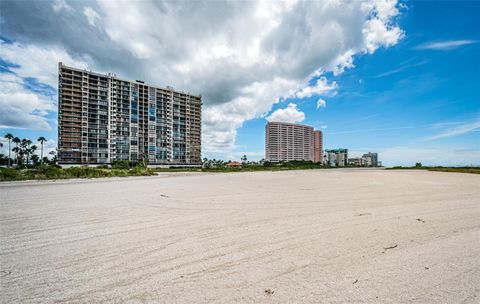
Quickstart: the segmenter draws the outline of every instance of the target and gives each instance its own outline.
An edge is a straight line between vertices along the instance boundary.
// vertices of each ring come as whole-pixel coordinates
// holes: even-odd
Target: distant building
[[[238,168],[242,167],[242,164],[239,162],[235,161],[231,161],[225,164],[225,166],[229,168]]]
[[[358,167],[363,166],[363,162],[361,157],[356,157],[354,158],[349,158],[348,161],[348,165],[351,166]]]
[[[361,157],[349,158],[348,161],[348,165],[350,166],[363,167],[374,167],[381,166],[381,162],[378,161],[378,154],[369,152],[369,153],[365,154]]]
[[[371,167],[376,167],[379,165],[378,162],[378,154],[376,153],[368,152],[368,153],[363,155],[362,158],[362,166]]]
[[[271,162],[284,162],[296,160],[310,161],[314,162],[314,131],[313,127],[305,125],[279,122],[268,122],[265,131],[265,160]]]
[[[347,166],[348,162],[348,149],[332,149],[328,150],[324,150],[327,155],[327,164],[331,166],[343,167]]]
[[[317,163],[323,163],[323,135],[322,131],[318,130],[315,130],[314,133],[314,162]]]
[[[329,156],[328,153],[324,152],[322,156],[323,157],[322,162],[324,165],[328,165],[329,164],[328,157]]]

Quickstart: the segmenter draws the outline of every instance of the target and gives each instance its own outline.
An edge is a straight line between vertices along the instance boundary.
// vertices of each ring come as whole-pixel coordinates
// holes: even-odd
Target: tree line
[[[50,159],[44,155],[44,144],[48,140],[42,136],[37,139],[37,143],[39,144],[40,148],[40,156],[34,152],[39,151],[39,147],[27,138],[20,139],[19,137],[14,137],[11,133],[7,133],[4,137],[8,142],[8,155],[0,154],[0,165],[9,166],[9,167],[27,165],[31,164],[36,165],[51,164],[55,164],[56,160],[56,152],[52,151],[48,154],[53,157]],[[4,146],[4,144],[0,142],[0,148]]]

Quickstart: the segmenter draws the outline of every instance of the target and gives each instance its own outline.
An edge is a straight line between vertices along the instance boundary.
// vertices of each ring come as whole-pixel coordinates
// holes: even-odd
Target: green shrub
[[[0,180],[7,181],[16,179],[19,174],[19,171],[11,168],[4,168],[0,169]]]
[[[116,161],[112,162],[112,169],[123,169],[128,170],[130,168],[130,164],[128,160],[119,160],[121,161]]]
[[[61,169],[51,166],[50,166],[43,170],[43,173],[47,179],[51,179],[60,178],[62,175],[63,169]]]

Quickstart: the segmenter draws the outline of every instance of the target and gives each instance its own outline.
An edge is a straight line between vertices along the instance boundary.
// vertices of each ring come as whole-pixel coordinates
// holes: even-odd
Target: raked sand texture
[[[1,206],[0,215],[1,303],[348,303],[480,303],[480,175],[409,170],[346,170],[323,170],[213,174],[166,174],[157,177],[46,182],[0,183]]]

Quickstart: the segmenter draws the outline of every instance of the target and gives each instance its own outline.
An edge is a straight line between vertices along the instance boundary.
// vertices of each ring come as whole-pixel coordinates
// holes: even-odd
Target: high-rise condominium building
[[[314,133],[314,159],[313,161],[317,163],[319,162],[323,162],[323,135],[322,131],[319,130],[315,130]]]
[[[58,155],[60,164],[106,164],[117,160],[144,161],[151,165],[201,165],[201,96],[193,95],[178,91],[170,87],[163,88],[147,85],[140,81],[129,81],[120,79],[112,74],[101,74],[69,67],[59,63]]]
[[[315,131],[312,127],[304,125],[290,123],[276,122],[269,122],[266,126],[265,149],[265,157],[266,161],[275,162],[282,162],[296,160],[300,160],[321,162],[322,158],[321,158],[323,146],[322,140],[323,140],[321,131]]]

